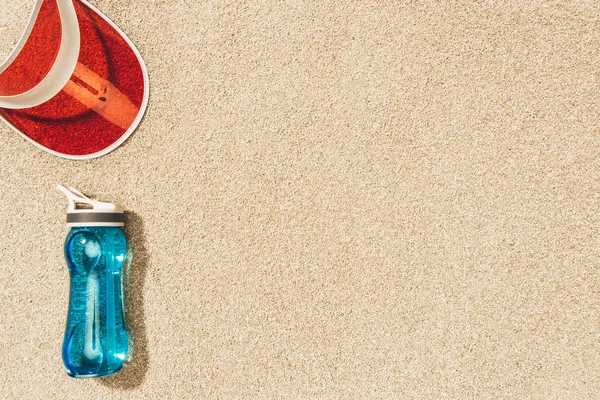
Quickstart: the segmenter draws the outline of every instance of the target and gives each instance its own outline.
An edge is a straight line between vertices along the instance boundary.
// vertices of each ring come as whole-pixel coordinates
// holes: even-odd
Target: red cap
[[[85,0],[38,0],[36,4],[28,27],[16,48],[0,68],[0,116],[16,131],[27,139],[48,152],[65,158],[86,159],[106,154],[120,145],[138,125],[144,113],[148,98],[148,80],[146,68],[138,51],[121,30]]]

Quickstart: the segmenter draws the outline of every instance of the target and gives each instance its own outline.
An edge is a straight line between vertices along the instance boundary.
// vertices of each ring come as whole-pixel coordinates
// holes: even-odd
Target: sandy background
[[[600,397],[600,217],[600,10],[596,2],[521,1],[439,2],[289,2],[93,0],[136,43],[148,64],[152,94],[145,119],[127,143],[107,156],[88,162],[65,161],[40,151],[3,125],[0,129],[0,397],[8,399],[378,398],[480,398],[590,399]],[[60,353],[68,300],[68,276],[62,253],[66,202],[53,184],[66,183],[98,198],[121,203],[129,211],[127,231],[135,252],[126,302],[134,341],[133,361],[117,376],[96,380],[73,380],[64,373]],[[0,48],[4,57],[21,34],[32,3],[28,0],[0,0]]]

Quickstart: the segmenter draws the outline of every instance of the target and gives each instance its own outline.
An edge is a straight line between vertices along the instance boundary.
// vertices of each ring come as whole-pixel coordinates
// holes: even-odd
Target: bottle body
[[[63,361],[68,374],[73,377],[93,377],[109,375],[120,370],[126,358],[128,347],[128,338],[124,323],[122,288],[122,272],[127,250],[126,240],[122,228],[117,226],[88,226],[84,227],[73,227],[66,238],[64,250],[70,277],[70,289],[69,308],[62,351]]]

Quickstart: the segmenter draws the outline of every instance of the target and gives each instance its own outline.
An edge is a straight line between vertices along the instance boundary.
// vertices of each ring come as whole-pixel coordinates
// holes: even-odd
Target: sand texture
[[[138,47],[147,64],[151,83],[150,104],[139,129],[116,151],[92,161],[69,161],[44,153],[1,124],[0,133],[0,399],[396,398],[401,399],[599,399],[600,395],[600,10],[596,1],[421,1],[241,1],[93,0],[94,4],[121,27]],[[127,291],[128,322],[133,336],[133,359],[120,374],[105,379],[73,380],[64,373],[60,353],[68,302],[69,279],[63,255],[66,201],[53,185],[71,185],[92,196],[122,204],[128,212],[127,233],[134,252]],[[19,37],[31,6],[28,0],[0,0],[0,51],[5,56]]]

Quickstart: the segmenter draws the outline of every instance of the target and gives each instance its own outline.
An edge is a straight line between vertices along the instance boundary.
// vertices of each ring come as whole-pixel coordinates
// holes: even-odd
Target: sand
[[[0,134],[0,397],[11,399],[383,398],[483,398],[583,399],[600,397],[600,216],[600,100],[600,14],[596,2],[488,1],[475,2],[223,1],[94,1],[95,5],[117,23],[137,45],[148,66],[151,83],[150,107],[137,131],[116,151],[92,161],[67,161],[42,152],[2,124]],[[127,233],[134,251],[127,291],[128,322],[133,336],[132,361],[118,374],[105,379],[73,380],[64,373],[60,353],[68,302],[68,275],[62,252],[66,202],[53,185],[66,183],[102,200],[118,202],[128,210]],[[5,56],[19,36],[31,6],[26,0],[0,0],[0,50]]]

